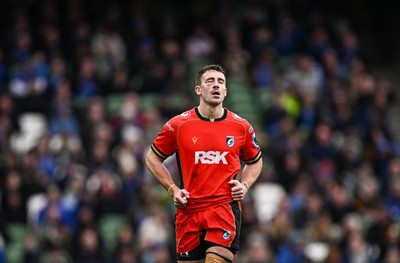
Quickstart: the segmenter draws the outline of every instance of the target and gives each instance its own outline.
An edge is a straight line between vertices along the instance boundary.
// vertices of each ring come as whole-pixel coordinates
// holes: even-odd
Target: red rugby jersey
[[[165,124],[160,132],[153,142],[151,147],[157,156],[163,160],[176,153],[181,182],[181,188],[185,188],[190,194],[189,202],[183,212],[188,212],[199,211],[208,207],[219,204],[232,201],[231,192],[231,186],[227,183],[236,176],[241,171],[241,166],[240,159],[248,165],[257,161],[261,158],[261,151],[256,139],[255,132],[253,128],[247,120],[224,108],[224,116],[213,121],[201,116],[196,107],[172,118]]]

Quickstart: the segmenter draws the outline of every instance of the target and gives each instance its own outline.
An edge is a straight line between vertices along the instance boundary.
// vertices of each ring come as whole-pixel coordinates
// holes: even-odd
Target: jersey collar
[[[222,117],[214,119],[206,118],[202,116],[198,110],[198,107],[195,107],[195,111],[197,116],[202,120],[212,122],[221,121],[225,119],[227,115],[227,109],[224,108],[224,113]]]

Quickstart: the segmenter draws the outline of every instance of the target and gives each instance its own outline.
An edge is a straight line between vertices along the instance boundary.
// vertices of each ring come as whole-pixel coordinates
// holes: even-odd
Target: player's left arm
[[[262,170],[263,164],[262,157],[262,153],[258,142],[256,136],[254,128],[245,120],[245,139],[240,155],[245,164],[242,171],[241,181],[236,180],[232,180],[229,182],[231,185],[231,194],[234,201],[241,201],[254,183],[258,178]]]
[[[241,181],[236,180],[232,180],[229,182],[232,186],[231,191],[232,199],[235,201],[242,201],[252,185],[255,183],[259,176],[262,170],[263,164],[262,158],[260,158],[255,162],[250,164],[246,164],[243,169],[241,178],[242,177]]]
[[[247,192],[251,186],[255,183],[261,173],[263,165],[263,162],[261,157],[258,161],[252,164],[246,164],[243,169],[242,176],[241,184],[243,184],[247,187],[246,192]]]

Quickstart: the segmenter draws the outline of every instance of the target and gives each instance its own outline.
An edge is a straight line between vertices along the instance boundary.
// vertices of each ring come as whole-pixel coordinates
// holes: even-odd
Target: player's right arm
[[[174,183],[173,179],[172,179],[171,175],[161,159],[156,155],[152,149],[150,149],[145,160],[145,163],[147,168],[150,172],[158,181],[164,188],[168,190],[169,186],[173,185]]]
[[[181,189],[175,185],[175,184],[170,173],[164,164],[162,159],[157,156],[151,148],[146,156],[145,163],[147,168],[150,172],[157,180],[168,192],[174,200],[174,203],[177,208],[184,208],[188,202],[189,194],[185,189]]]

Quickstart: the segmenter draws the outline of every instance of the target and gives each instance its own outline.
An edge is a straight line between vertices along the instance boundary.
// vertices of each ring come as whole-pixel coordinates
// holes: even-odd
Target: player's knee
[[[211,251],[207,251],[206,254],[205,263],[232,263],[233,258],[231,259],[225,256],[221,255],[216,252]]]

